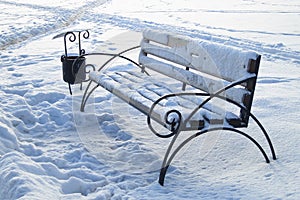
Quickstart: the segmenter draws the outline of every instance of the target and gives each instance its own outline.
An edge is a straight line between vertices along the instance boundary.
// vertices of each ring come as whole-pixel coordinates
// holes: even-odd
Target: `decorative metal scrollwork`
[[[96,67],[92,64],[86,64],[84,67],[83,73],[84,72],[86,74],[88,74],[92,71],[96,71]],[[87,78],[84,80],[81,81],[84,82],[90,81],[90,78]],[[90,76],[86,76],[84,77],[88,77]]]
[[[85,30],[81,31],[70,31],[65,33],[64,36],[65,55],[66,56],[68,56],[67,49],[67,37],[70,42],[75,42],[77,39],[76,34],[74,33],[78,32],[78,41],[79,55],[81,55],[85,54],[85,50],[81,48],[81,35],[84,39],[88,39],[90,35],[88,30]]]
[[[86,66],[85,64],[85,73],[87,74],[91,72],[91,70],[88,70],[88,68],[92,68],[92,72],[93,71],[96,71],[96,67],[95,66],[91,64],[87,64]]]
[[[65,56],[68,56],[67,49],[67,36],[69,36],[68,39],[70,42],[75,42],[76,40],[76,36],[74,32],[66,32],[64,36],[64,42],[65,52]]]
[[[81,55],[85,54],[85,50],[83,49],[81,49],[81,36],[80,38],[81,34],[84,39],[88,39],[90,34],[89,35],[89,31],[87,30],[83,31],[79,31],[78,36],[79,34],[79,55]]]
[[[170,130],[173,132],[177,132],[177,130],[179,130],[180,125],[182,117],[181,113],[177,110],[172,110],[168,111],[165,115],[165,123],[170,126]]]
[[[69,41],[72,42],[76,41],[76,36],[74,32],[67,32],[64,37],[66,38],[69,34],[70,36],[69,37]]]
[[[164,114],[165,127],[169,129],[171,132],[167,134],[163,134],[156,131],[152,125],[151,120],[151,116],[155,106],[156,105],[163,99],[159,99],[158,101],[154,102],[147,117],[147,120],[148,126],[153,133],[159,137],[164,138],[172,137],[173,136],[179,132],[182,121],[182,114],[177,110],[171,110],[167,111],[165,115]]]

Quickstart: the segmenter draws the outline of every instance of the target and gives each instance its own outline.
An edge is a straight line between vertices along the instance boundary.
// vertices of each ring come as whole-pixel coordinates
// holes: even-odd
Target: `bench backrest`
[[[245,106],[250,111],[256,82],[256,78],[260,61],[260,56],[254,52],[247,51],[207,41],[197,39],[193,39],[188,37],[175,35],[169,33],[150,30],[143,31],[143,38],[141,42],[141,50],[139,58],[139,62],[143,67],[148,68],[175,79],[193,87],[202,90],[211,94],[231,83],[250,77],[254,78],[233,88],[221,94],[225,97]],[[250,113],[240,110],[240,118],[244,126],[247,126]]]

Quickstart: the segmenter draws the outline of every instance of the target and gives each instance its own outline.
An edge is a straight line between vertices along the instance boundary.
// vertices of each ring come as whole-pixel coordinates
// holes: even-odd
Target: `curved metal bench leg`
[[[82,112],[84,112],[84,109],[87,101],[90,96],[93,92],[99,85],[94,86],[89,92],[89,89],[92,83],[92,81],[90,81],[89,84],[88,84],[83,96],[82,99],[80,110]]]
[[[265,136],[269,145],[273,160],[276,160],[277,159],[276,156],[274,148],[270,138],[265,129],[258,119],[251,113],[250,114],[250,115],[252,118],[257,124],[258,125]]]
[[[160,172],[159,179],[159,184],[163,186],[164,184],[164,178],[166,174],[168,168],[167,164],[168,158],[173,146],[179,135],[180,131],[177,131],[173,137],[168,147],[164,157]]]
[[[239,130],[233,128],[227,127],[215,127],[217,128],[206,129],[194,134],[186,139],[175,149],[171,155],[167,160],[162,167],[160,174],[159,181],[159,183],[163,186],[166,173],[170,165],[170,164],[178,152],[189,142],[193,139],[203,134],[214,131],[221,130],[232,131],[240,134],[244,136],[254,143],[259,149],[264,157],[266,162],[269,163],[270,161],[266,154],[264,150],[258,142],[253,138],[247,134]],[[172,139],[172,141],[170,145],[174,143]]]

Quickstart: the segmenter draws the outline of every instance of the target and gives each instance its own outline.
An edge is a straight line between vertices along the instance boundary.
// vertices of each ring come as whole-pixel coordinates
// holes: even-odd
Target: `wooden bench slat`
[[[144,38],[141,43],[142,50],[145,50],[146,54],[148,52],[161,58],[167,59],[182,65],[193,68],[199,71],[221,78],[231,82],[247,75],[248,71],[248,63],[251,58],[255,60],[258,56],[255,52],[247,51],[223,45],[217,43],[204,41],[183,36],[179,36],[168,33],[163,33],[152,30],[147,30],[142,33]],[[174,55],[170,55],[172,51]]]
[[[159,98],[164,95],[171,94],[172,92],[169,88],[165,87],[164,84],[144,74],[128,71],[122,72],[106,72],[102,73],[92,72],[90,74],[90,79],[96,82],[109,91],[136,108],[145,114],[149,113],[151,107],[155,100]],[[152,118],[159,123],[164,124],[164,117],[167,111],[175,109],[181,111],[184,119],[188,117],[192,109],[196,108],[199,102],[186,98],[177,97],[170,100],[164,100],[158,104],[153,112]],[[215,113],[206,106],[203,107],[206,108],[205,112],[200,112],[193,116],[187,125],[186,129],[195,129],[195,125],[199,129],[203,128],[205,119],[215,123],[223,123],[224,121],[222,114]],[[233,114],[230,116],[234,116],[238,120],[238,116]]]
[[[186,51],[183,50],[185,49],[176,49],[176,53],[175,55],[174,48],[170,48],[161,46],[157,46],[156,44],[149,43],[148,41],[146,42],[141,42],[141,47],[143,51],[143,53],[147,54],[147,56],[151,55],[156,56],[163,59],[165,61],[170,61],[184,66],[193,68],[193,66],[191,66],[191,58]],[[141,64],[142,63],[144,62],[140,60]],[[180,54],[179,52],[180,50]]]
[[[188,71],[184,69],[176,67],[172,65],[167,63],[161,62],[150,57],[142,55],[140,55],[140,61],[149,68],[160,73],[192,86],[208,93],[213,93],[226,86],[230,84],[230,82],[224,80],[216,79],[210,76],[199,75],[191,71]],[[243,103],[243,96],[251,93],[243,88],[234,87],[222,94],[222,96],[225,96],[239,103]],[[247,78],[254,76],[256,74],[247,73]]]

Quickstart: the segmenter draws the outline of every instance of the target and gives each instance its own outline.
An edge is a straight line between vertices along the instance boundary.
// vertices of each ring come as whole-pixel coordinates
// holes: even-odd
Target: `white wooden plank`
[[[234,81],[244,76],[248,73],[248,64],[250,59],[255,59],[259,56],[255,52],[247,51],[215,43],[187,37],[174,35],[169,33],[150,30],[146,30],[143,35],[145,39],[141,43],[142,50],[143,50],[159,57],[190,67],[205,73],[230,81]],[[156,43],[163,44],[161,45],[154,44]],[[151,41],[156,42],[151,44]]]
[[[223,80],[217,80],[212,77],[208,76],[202,76],[192,72],[193,71],[188,71],[184,69],[176,67],[170,64],[165,63],[143,55],[141,53],[140,57],[140,61],[151,69],[172,78],[192,86],[201,90],[210,93],[214,93],[222,88],[231,83]],[[238,88],[234,87],[222,94],[224,96],[238,102],[238,103],[242,103],[243,99],[244,94],[249,94],[249,91],[245,90],[246,89]]]

